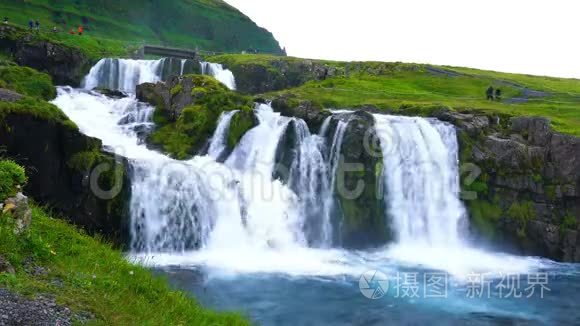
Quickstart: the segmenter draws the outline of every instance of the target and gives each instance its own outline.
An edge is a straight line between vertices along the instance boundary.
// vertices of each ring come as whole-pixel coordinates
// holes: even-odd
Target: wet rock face
[[[484,130],[490,126],[490,122],[488,116],[483,116],[472,114],[455,112],[446,110],[444,111],[437,112],[433,115],[440,120],[452,123],[466,132],[471,136],[475,136],[479,134]]]
[[[342,157],[337,168],[337,174],[336,195],[340,204],[342,219],[340,237],[343,246],[347,248],[367,248],[382,245],[390,239],[390,235],[385,217],[385,208],[381,190],[382,153],[377,143],[373,143],[372,139],[378,139],[375,134],[374,119],[370,113],[363,111],[357,111],[346,117],[341,117],[349,120],[346,128],[340,153]],[[332,122],[328,134],[333,134],[332,130],[336,122]]]
[[[468,121],[461,119],[449,119],[460,128],[460,139],[462,163],[474,163],[480,170],[475,180],[463,180],[462,185],[465,190],[477,193],[477,199],[465,202],[469,208],[474,232],[480,238],[500,247],[508,248],[520,253],[543,256],[562,261],[580,261],[580,241],[576,241],[580,223],[580,138],[556,133],[551,129],[549,120],[537,117],[512,117],[506,126],[492,125],[477,127],[477,132],[473,133],[473,117]]]
[[[329,111],[323,110],[319,107],[315,106],[311,101],[302,101],[298,102],[290,98],[284,96],[280,96],[273,99],[271,105],[274,110],[284,116],[300,118],[306,122],[309,128],[311,133],[315,134],[319,131],[326,118],[332,115]]]
[[[314,61],[305,59],[301,60],[283,60],[273,59],[265,63],[254,63],[226,64],[227,68],[233,72],[236,78],[236,84],[239,91],[248,94],[256,94],[285,89],[301,85],[310,80],[322,80],[337,75],[338,71],[334,67]]]
[[[217,127],[217,123],[222,112],[234,110],[238,111],[231,119],[227,137],[227,152],[223,155],[229,154],[241,139],[246,132],[257,125],[258,121],[253,112],[254,104],[250,98],[230,90],[214,78],[206,75],[186,75],[170,77],[166,82],[138,84],[136,95],[139,100],[155,106],[153,118],[156,127],[146,140],[149,147],[156,150],[160,150],[177,159],[185,159],[197,154],[205,154],[209,140]]]
[[[0,28],[0,49],[12,54],[16,62],[22,66],[27,66],[48,73],[52,78],[54,83],[58,85],[69,85],[75,87],[80,85],[84,77],[91,67],[93,62],[83,53],[77,49],[39,39],[34,35],[30,33],[21,34],[15,27],[2,25]]]
[[[45,71],[52,76],[54,83],[60,85],[64,85],[79,86],[83,78],[90,68],[91,64],[90,60],[79,51],[74,49],[58,46],[49,42],[39,42],[34,44],[19,44],[18,48],[15,54],[15,59],[18,64],[24,66],[28,66],[40,71]]]
[[[12,113],[4,116],[4,124],[0,125],[0,146],[6,150],[5,155],[13,158],[21,165],[25,167],[28,179],[24,192],[36,201],[48,205],[57,212],[68,218],[71,222],[84,228],[89,232],[102,234],[107,238],[122,246],[128,238],[128,198],[130,190],[130,181],[126,170],[128,166],[127,162],[116,162],[108,153],[101,153],[101,141],[84,135],[77,130],[63,125],[25,114]],[[111,169],[101,175],[98,182],[103,190],[110,190],[113,186],[107,183],[112,179],[107,178],[113,167],[118,166],[122,173],[116,174],[113,179],[122,178],[122,191],[113,198],[98,197],[91,187],[90,174],[94,167],[102,163],[108,164]],[[78,166],[82,162],[87,166]]]

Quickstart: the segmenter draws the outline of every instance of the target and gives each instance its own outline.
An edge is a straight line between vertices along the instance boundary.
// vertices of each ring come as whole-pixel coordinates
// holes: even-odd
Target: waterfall
[[[233,74],[229,69],[224,69],[221,64],[206,62],[200,62],[202,74],[212,76],[222,83],[231,90],[235,90],[236,86],[235,79]]]
[[[220,158],[226,149],[227,139],[227,133],[229,129],[230,123],[233,117],[239,110],[234,110],[232,111],[226,111],[222,113],[218,121],[216,129],[209,146],[208,153],[209,156],[216,160]]]
[[[313,135],[309,132],[308,127],[304,121],[299,119],[294,119],[296,127],[295,135],[298,146],[296,157],[290,169],[289,185],[300,197],[299,208],[307,239],[312,247],[331,247],[333,243],[332,215],[336,206],[334,192],[335,176],[338,160],[346,123],[338,120],[336,129],[331,141],[330,147],[327,146],[325,136],[332,117],[328,117],[324,122],[319,135]]]
[[[185,63],[186,65],[187,60],[185,59],[181,59],[180,66],[180,75],[183,75],[184,73]]]
[[[242,170],[254,170],[259,171],[266,178],[272,175],[275,163],[275,154],[278,142],[284,131],[291,119],[274,112],[271,106],[266,104],[258,104],[256,108],[256,116],[259,122],[258,126],[248,131],[243,137],[226,162],[230,166]]]
[[[436,120],[414,117],[407,117],[380,115],[374,115],[377,133],[380,139],[384,165],[383,173],[387,214],[397,235],[397,242],[402,245],[419,245],[445,247],[460,247],[461,243],[458,227],[460,219],[466,214],[459,197],[458,146],[454,127]]]
[[[88,74],[83,81],[83,88],[90,90],[97,87],[118,90],[128,93],[134,93],[137,85],[148,82],[156,82],[167,79],[170,75],[182,75],[186,73],[199,73],[199,69],[195,66],[191,64],[191,60],[183,59],[178,60],[171,58],[165,58],[157,60],[140,60],[109,58],[105,58],[98,61],[90,70]],[[224,68],[219,64],[205,62],[201,62],[200,67],[203,74],[210,75],[225,85],[230,89],[235,90],[235,79],[232,72]]]
[[[90,69],[89,74],[84,78],[83,87],[86,89],[92,89],[96,87],[101,87],[131,93],[135,91],[135,86],[142,83],[149,82],[156,82],[160,80],[160,71],[163,61],[161,60],[145,60],[115,59],[107,58],[101,60],[94,66]]]

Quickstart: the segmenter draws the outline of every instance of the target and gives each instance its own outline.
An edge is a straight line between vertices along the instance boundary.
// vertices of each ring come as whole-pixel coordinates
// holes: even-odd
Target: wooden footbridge
[[[147,55],[152,55],[166,57],[170,57],[184,59],[193,59],[197,57],[197,52],[192,50],[174,48],[158,46],[149,45],[145,45],[137,51],[137,57],[143,58]]]

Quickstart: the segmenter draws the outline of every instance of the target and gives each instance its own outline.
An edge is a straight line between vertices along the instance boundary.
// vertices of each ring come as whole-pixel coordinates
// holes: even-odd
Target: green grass
[[[0,66],[0,87],[11,89],[21,94],[40,98],[46,100],[50,100],[56,97],[56,91],[50,76],[48,74],[42,73],[30,68],[10,65],[6,66]]]
[[[247,321],[240,315],[231,313],[217,313],[204,308],[182,292],[172,290],[163,278],[153,276],[149,270],[129,263],[121,253],[61,220],[51,218],[46,212],[39,208],[33,207],[32,225],[28,233],[18,236],[13,233],[13,223],[9,215],[0,215],[0,254],[10,261],[17,271],[16,275],[0,274],[0,287],[4,287],[25,295],[35,295],[41,293],[54,294],[58,303],[69,307],[75,311],[86,311],[94,315],[96,320],[90,324],[103,325],[248,325]],[[49,272],[45,275],[33,276],[25,272],[24,261],[31,258],[36,265],[41,266]]]
[[[23,114],[28,115],[42,119],[49,123],[58,123],[73,129],[79,129],[57,106],[45,101],[56,97],[56,90],[49,75],[42,73],[30,68],[13,65],[8,62],[3,61],[0,65],[0,87],[9,89],[17,92],[23,95],[21,99],[15,102],[0,101],[0,124],[4,122],[4,118],[9,114]]]
[[[301,86],[287,90],[265,94],[268,98],[282,93],[289,94],[298,99],[307,99],[326,108],[351,108],[363,105],[373,105],[386,110],[402,111],[412,109],[414,115],[423,111],[428,114],[429,109],[435,107],[448,107],[458,110],[480,111],[485,113],[515,116],[543,116],[551,119],[554,130],[580,136],[580,98],[574,91],[580,92],[580,80],[481,72],[477,74],[461,74],[453,76],[431,72],[426,66],[410,64],[392,64],[389,69],[388,64],[372,63],[350,63],[351,67],[336,63],[337,69],[350,69],[350,73],[320,81],[310,81]],[[501,88],[503,93],[503,101],[486,101],[485,90],[490,85]],[[522,100],[525,96],[523,86],[547,93],[545,97],[528,97]],[[240,56],[239,60],[251,60],[251,56]],[[257,57],[258,62],[265,58]]]
[[[5,199],[15,195],[18,189],[17,187],[25,184],[27,180],[24,168],[13,161],[9,160],[0,160],[0,203],[2,203]]]
[[[141,44],[137,42],[131,42],[108,38],[88,35],[81,36],[75,35],[71,35],[65,32],[54,33],[42,30],[39,32],[31,31],[24,27],[19,25],[10,24],[9,26],[1,25],[2,33],[2,38],[13,41],[19,41],[24,40],[30,43],[37,43],[41,41],[48,41],[54,44],[70,48],[76,49],[92,60],[95,61],[104,57],[127,57],[131,52],[136,50]]]
[[[21,114],[30,115],[44,120],[49,123],[58,123],[73,129],[78,129],[75,123],[68,118],[59,108],[52,104],[36,98],[26,97],[14,103],[0,101],[0,123],[2,123],[6,115],[11,114]]]
[[[220,0],[141,1],[137,0],[118,1],[108,0],[79,1],[73,0],[54,1],[50,0],[5,0],[0,3],[1,15],[9,17],[11,22],[23,26],[27,26],[29,19],[39,20],[42,29],[49,31],[55,26],[66,33],[72,28],[76,31],[77,26],[81,25],[85,26],[85,36],[70,40],[85,42],[85,38],[95,38],[121,41],[126,44],[142,43],[166,45],[176,47],[229,52],[237,52],[254,47],[262,52],[280,53],[281,49],[271,33],[259,27],[239,11]]]

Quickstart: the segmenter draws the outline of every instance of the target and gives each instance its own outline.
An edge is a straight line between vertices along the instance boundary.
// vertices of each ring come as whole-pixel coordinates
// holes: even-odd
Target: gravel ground
[[[69,308],[63,307],[56,304],[53,299],[46,297],[38,296],[34,299],[29,299],[16,294],[4,289],[0,289],[0,326],[25,325],[35,326],[39,325],[48,325],[63,326],[72,325],[74,319],[79,321]]]

